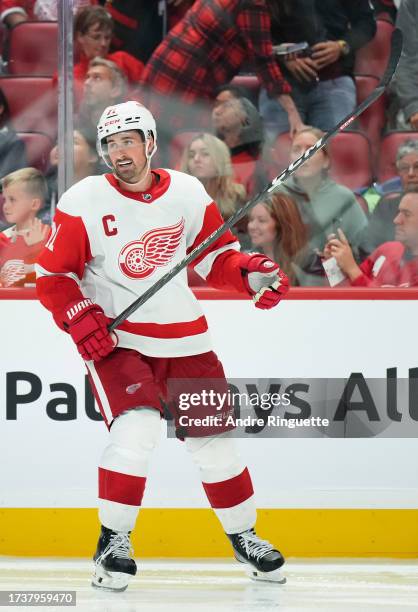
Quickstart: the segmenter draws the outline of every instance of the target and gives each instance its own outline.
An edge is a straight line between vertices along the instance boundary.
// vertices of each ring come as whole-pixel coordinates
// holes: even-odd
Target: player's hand
[[[70,334],[79,352],[84,360],[89,361],[89,360],[98,361],[108,355],[114,349],[115,344],[107,327],[108,321],[103,310],[99,305],[95,304],[89,299],[83,299],[74,301],[68,304],[64,311],[63,320],[64,326]]]
[[[260,254],[252,254],[251,256],[243,255],[240,265],[244,280],[245,286],[248,292],[252,297],[256,307],[262,309],[269,309],[277,305],[287,292],[289,288],[289,282],[288,278],[282,271],[277,264],[264,255]]]

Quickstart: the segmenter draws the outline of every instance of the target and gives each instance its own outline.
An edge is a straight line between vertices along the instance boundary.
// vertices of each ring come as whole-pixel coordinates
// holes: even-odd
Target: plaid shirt
[[[270,16],[264,0],[197,0],[183,19],[173,28],[155,51],[146,66],[142,76],[142,84],[160,94],[180,93],[181,100],[191,102],[199,98],[212,98],[218,86],[228,83],[238,72],[245,61],[251,62],[262,85],[271,96],[290,92],[291,88],[284,79],[273,54],[270,30]]]

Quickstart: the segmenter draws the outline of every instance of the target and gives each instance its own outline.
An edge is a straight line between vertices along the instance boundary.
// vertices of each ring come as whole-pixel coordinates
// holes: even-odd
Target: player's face
[[[190,144],[188,156],[188,166],[190,174],[200,179],[209,179],[215,177],[217,173],[215,165],[205,144],[202,139],[197,139]]]
[[[3,209],[3,214],[7,222],[19,225],[23,223],[35,214],[39,207],[39,200],[34,199],[26,190],[25,186],[21,183],[14,183],[3,189],[4,202]]]
[[[418,153],[411,152],[401,158],[397,164],[398,173],[401,179],[403,190],[406,192],[418,192]]]
[[[253,246],[259,248],[270,246],[273,244],[277,236],[276,224],[267,207],[261,202],[253,207],[250,213],[247,230]]]
[[[77,42],[85,56],[90,60],[96,57],[104,57],[108,54],[112,35],[111,31],[108,29],[103,29],[99,23],[96,23],[89,28],[85,34],[77,33]]]
[[[145,151],[145,145],[139,133],[135,129],[117,134],[107,137],[107,151],[116,176],[122,181],[128,183],[138,183],[143,177],[147,162]]]
[[[407,247],[415,250],[418,246],[418,193],[410,192],[403,197],[399,205],[399,211],[394,220],[395,228],[395,239],[403,243]]]
[[[90,105],[101,103],[108,103],[109,99],[113,99],[113,91],[114,87],[111,72],[107,66],[94,66],[88,70],[84,83],[84,101]]]
[[[323,170],[328,169],[329,165],[329,159],[326,153],[321,150],[317,152],[296,171],[296,176],[301,179],[308,179],[320,176]],[[290,154],[290,161],[293,162],[297,159],[309,148],[314,145],[317,141],[316,135],[310,132],[302,132],[293,138]]]

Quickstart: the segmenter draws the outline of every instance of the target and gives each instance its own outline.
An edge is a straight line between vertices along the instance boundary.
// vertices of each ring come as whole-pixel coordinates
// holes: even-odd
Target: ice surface
[[[282,571],[287,576],[287,585],[281,585],[251,581],[244,572],[241,565],[231,560],[138,560],[139,572],[124,593],[101,592],[90,586],[92,562],[84,559],[36,559],[0,557],[0,590],[75,590],[77,594],[77,607],[35,607],[36,610],[69,610],[96,612],[160,612],[168,610],[174,612],[288,612],[322,611],[391,612],[418,610],[418,562],[407,560],[402,561],[360,560],[289,560]],[[14,608],[28,611],[28,607]]]

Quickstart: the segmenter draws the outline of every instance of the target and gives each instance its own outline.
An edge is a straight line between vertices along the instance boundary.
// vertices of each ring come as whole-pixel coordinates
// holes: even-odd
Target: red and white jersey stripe
[[[38,260],[37,268],[37,287],[40,300],[53,314],[57,324],[62,327],[61,313],[71,300],[87,298],[100,305],[109,318],[113,319],[224,222],[217,207],[198,180],[188,175],[176,171],[159,169],[153,172],[153,184],[148,192],[133,193],[122,190],[113,175],[88,177],[70,188],[62,197],[58,205],[52,234]],[[184,269],[118,328],[119,346],[134,349],[146,355],[161,357],[175,357],[203,353],[212,349],[206,320],[199,304],[187,283],[187,273]],[[195,261],[195,270],[213,286],[233,288],[245,293],[238,262],[240,257],[239,244],[229,230],[224,234]]]

